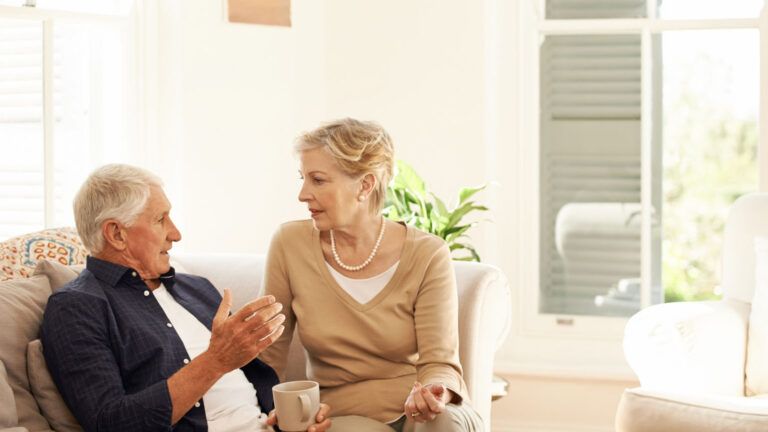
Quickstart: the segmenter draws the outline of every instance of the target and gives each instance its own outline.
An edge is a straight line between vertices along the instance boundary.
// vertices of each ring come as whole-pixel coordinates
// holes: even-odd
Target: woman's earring
[[[365,200],[365,196],[363,195],[359,195],[358,198],[359,202],[360,200],[361,202]]]

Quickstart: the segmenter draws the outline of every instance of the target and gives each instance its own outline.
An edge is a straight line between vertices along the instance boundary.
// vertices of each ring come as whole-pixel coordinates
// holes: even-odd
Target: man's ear
[[[105,241],[105,245],[109,245],[114,249],[121,251],[127,247],[126,236],[126,232],[121,224],[117,221],[113,219],[109,219],[102,224],[102,233]]]

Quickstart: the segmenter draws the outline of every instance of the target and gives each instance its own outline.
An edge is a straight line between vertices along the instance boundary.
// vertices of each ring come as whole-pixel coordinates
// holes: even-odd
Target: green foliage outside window
[[[757,190],[757,126],[755,122],[738,118],[724,108],[703,109],[702,106],[718,106],[713,103],[701,104],[702,95],[691,92],[677,101],[671,108],[683,120],[668,125],[665,133],[663,233],[662,279],[666,302],[677,301],[706,300],[719,298],[720,267],[724,225],[730,206],[739,196]]]

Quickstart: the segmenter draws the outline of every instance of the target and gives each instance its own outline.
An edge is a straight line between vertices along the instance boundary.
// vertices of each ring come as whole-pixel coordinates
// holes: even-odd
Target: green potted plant
[[[468,237],[466,232],[478,222],[465,222],[464,217],[475,211],[488,211],[487,207],[475,203],[470,198],[480,191],[486,188],[486,185],[473,188],[460,188],[457,205],[450,209],[446,206],[445,202],[428,190],[425,183],[412,167],[403,161],[397,160],[395,174],[387,190],[387,195],[383,213],[385,217],[397,221],[403,221],[424,231],[439,236],[445,240],[454,256],[453,260],[468,261],[482,261],[474,246],[467,242]]]

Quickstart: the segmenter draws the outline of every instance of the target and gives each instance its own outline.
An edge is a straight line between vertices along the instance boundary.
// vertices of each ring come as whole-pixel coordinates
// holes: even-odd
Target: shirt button
[[[171,328],[174,326],[170,323],[165,324],[167,325],[167,327]]]
[[[183,363],[185,364],[189,364],[190,360],[189,362],[189,359],[185,359],[187,358],[183,359]]]
[[[137,275],[137,274],[135,271],[131,273],[131,275],[132,277],[136,277]]]
[[[195,405],[196,408],[199,408],[201,404],[198,402],[196,402]]]
[[[146,297],[150,295],[150,291],[149,290],[145,290],[144,292],[144,296]]]

